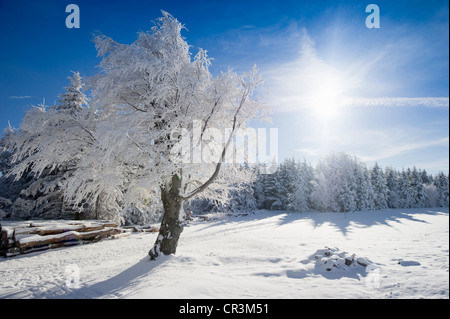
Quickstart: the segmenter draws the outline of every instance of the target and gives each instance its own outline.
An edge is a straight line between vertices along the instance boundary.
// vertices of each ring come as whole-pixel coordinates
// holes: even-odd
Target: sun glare
[[[341,111],[341,102],[343,98],[342,94],[344,90],[345,85],[342,79],[335,76],[327,76],[322,78],[322,81],[316,84],[314,89],[311,93],[310,100],[311,106],[313,113],[318,119],[325,120],[329,120],[335,118],[340,115]]]

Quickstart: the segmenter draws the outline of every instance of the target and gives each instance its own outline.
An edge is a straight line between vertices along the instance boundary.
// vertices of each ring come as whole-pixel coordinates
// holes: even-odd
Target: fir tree
[[[388,208],[389,192],[384,174],[382,168],[379,167],[376,162],[370,173],[372,187],[374,192],[374,203],[375,209],[383,209]]]
[[[370,174],[366,167],[363,163],[359,163],[355,168],[354,173],[356,177],[357,201],[357,209],[361,211],[373,210],[375,208],[374,201],[374,191],[371,182],[370,178]]]
[[[295,185],[292,195],[290,199],[290,209],[300,212],[307,212],[310,208],[309,204],[311,191],[310,184],[310,180],[311,176],[306,163],[305,162],[302,164],[297,164],[297,167]]]
[[[412,208],[414,205],[414,198],[415,194],[414,190],[411,186],[411,185],[408,172],[407,173],[404,169],[400,174],[399,183],[399,199],[400,197],[399,204],[400,202],[399,207],[402,208]]]
[[[386,168],[386,184],[389,191],[388,192],[388,207],[391,208],[398,208],[400,207],[399,182],[399,173],[395,170],[392,168]]]
[[[26,185],[22,186],[19,197],[15,199],[11,207],[12,218],[65,218],[67,213],[73,214],[70,202],[65,199],[63,195],[64,184],[69,176],[74,170],[76,164],[92,141],[94,135],[88,130],[92,128],[93,122],[84,115],[83,108],[87,101],[86,96],[80,90],[82,86],[80,74],[75,72],[71,79],[71,86],[66,87],[66,93],[61,96],[61,105],[49,107],[42,104],[27,111],[20,129],[13,132],[8,140],[8,147],[12,153],[12,166],[7,175],[13,177],[16,182],[26,181]]]
[[[283,204],[280,199],[279,190],[282,187],[278,179],[278,171],[272,174],[265,174],[263,179],[264,191],[264,199],[265,197],[264,206],[265,209],[276,210],[280,210],[283,208]]]
[[[256,206],[259,210],[264,208],[265,197],[264,188],[264,181],[263,177],[266,175],[261,172],[265,172],[265,168],[260,166],[259,165],[256,171],[256,176],[255,181],[253,184],[253,189],[254,197],[256,202]]]
[[[449,179],[447,174],[447,176],[442,172],[441,172],[435,177],[434,184],[436,186],[437,192],[437,203],[439,207],[448,207],[449,205]]]
[[[425,207],[425,204],[427,200],[426,195],[420,174],[416,167],[413,167],[413,170],[409,172],[410,185],[412,190],[412,207],[421,208]]]

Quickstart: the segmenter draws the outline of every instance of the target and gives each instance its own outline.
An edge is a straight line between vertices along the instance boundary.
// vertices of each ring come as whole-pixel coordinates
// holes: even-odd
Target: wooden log
[[[21,249],[31,247],[35,247],[53,244],[65,242],[85,240],[99,240],[108,236],[117,234],[123,232],[117,228],[104,228],[104,229],[89,231],[91,232],[85,232],[69,231],[64,233],[52,235],[41,236],[37,235],[27,236],[20,237],[16,239],[16,246]]]
[[[87,232],[104,229],[103,228],[105,227],[103,225],[91,226],[79,225],[75,225],[77,226],[71,226],[63,228],[41,228],[37,233],[41,236],[45,236],[59,234],[71,231],[82,232]]]
[[[12,237],[9,241],[9,244],[12,245],[7,247],[16,247],[16,241],[15,228],[12,235]]]
[[[104,227],[109,227],[116,228],[120,225],[118,223],[110,221],[96,221],[104,225]]]
[[[18,248],[14,247],[12,248],[7,249],[5,253],[5,257],[10,257],[15,256],[20,254],[20,250]]]
[[[0,256],[6,257],[7,242],[3,239],[4,231],[2,230],[4,229],[0,230]],[[6,238],[6,233],[5,236]]]
[[[131,235],[131,232],[121,232],[123,233],[116,234],[111,236],[111,238],[116,239],[127,237]]]
[[[118,223],[107,221],[86,221],[84,222],[72,222],[62,226],[56,228],[49,226],[41,227],[38,233],[42,236],[58,234],[63,233],[68,231],[87,232],[95,231],[96,230],[100,230],[109,227],[118,227]]]
[[[81,232],[89,232],[93,231],[100,230],[107,228],[107,226],[103,225],[92,225],[90,226],[85,226],[79,230],[76,231]]]
[[[53,244],[48,244],[40,246],[28,247],[23,248],[19,249],[20,254],[26,254],[34,252],[43,251],[51,249],[74,246],[84,243],[81,241],[71,241],[67,242],[60,242]]]
[[[26,248],[22,248],[18,249],[20,254],[26,254],[28,253],[41,251],[48,250],[50,247],[50,245],[42,245],[44,246],[30,247]]]
[[[76,240],[76,236],[74,231],[70,231],[65,233],[53,235],[43,236],[35,235],[22,237],[22,236],[16,239],[16,246],[22,250],[29,247],[37,247],[57,243],[59,242],[72,241]]]
[[[130,230],[133,232],[157,232],[159,231],[159,227],[157,226],[146,226],[142,227],[136,226],[125,226],[124,229],[129,230]]]
[[[141,231],[148,232],[159,232],[159,227],[157,226],[151,226],[151,227],[144,229]]]
[[[99,234],[95,236],[92,240],[95,242],[97,242],[105,238],[122,233],[123,232],[119,229],[115,228],[111,228],[111,229],[103,231]]]
[[[4,229],[8,233],[8,237],[12,237],[9,235],[15,230],[17,234],[40,234],[43,236],[63,233],[68,231],[72,231],[85,232],[102,229],[108,227],[118,227],[118,224],[115,222],[107,221],[89,220],[85,220],[87,221],[73,222],[60,221],[56,222],[51,221],[47,222],[43,221],[38,223],[22,222],[14,223],[14,225],[2,226],[1,233]]]
[[[39,232],[39,228],[29,227],[31,228],[14,228],[15,232],[16,235],[31,234],[37,234]]]
[[[0,247],[6,247],[7,243],[7,232],[4,230],[3,229],[0,233]]]
[[[12,238],[14,232],[16,235],[23,234],[34,234],[38,233],[38,228],[33,227],[29,226],[22,226],[24,225],[17,227],[7,226],[3,226],[2,228],[0,237],[3,239],[8,238],[6,237]]]
[[[191,216],[196,217],[202,219],[204,221],[208,221],[210,220],[210,216],[208,215],[193,215]]]
[[[76,241],[74,242],[66,242],[53,244],[49,245],[50,250],[51,249],[65,247],[69,247],[78,245],[84,243],[83,241]]]
[[[3,235],[5,239],[8,238],[12,238],[13,234],[15,230],[15,228],[11,227],[3,227],[2,232],[2,237]]]
[[[126,226],[123,228],[128,229],[134,232],[139,232],[139,229],[135,226]]]
[[[121,230],[117,228],[106,228],[96,231],[87,232],[79,233],[78,236],[80,239],[87,240],[92,240],[99,236],[106,236],[119,233],[121,232]]]
[[[71,225],[84,225],[93,224],[102,225],[105,227],[117,227],[120,225],[117,223],[112,221],[102,220],[85,220],[83,221],[71,221],[66,224]]]
[[[8,226],[2,225],[0,232],[0,256],[8,257],[31,252],[44,250],[61,247],[66,247],[91,242],[97,242],[105,238],[120,238],[130,236],[131,230],[124,231],[123,229],[117,228],[118,224],[114,222],[108,221],[88,220],[90,221],[70,222],[40,221],[37,223],[23,222],[7,224]]]

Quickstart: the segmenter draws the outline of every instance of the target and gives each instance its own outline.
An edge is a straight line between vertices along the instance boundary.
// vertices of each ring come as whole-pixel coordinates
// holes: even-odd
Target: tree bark
[[[153,247],[149,252],[149,256],[153,260],[162,254],[166,255],[175,254],[179,239],[184,227],[184,216],[183,205],[184,199],[180,196],[181,184],[181,179],[175,174],[172,178],[171,188],[168,190],[161,187],[161,197],[164,209],[164,213],[157,239]]]

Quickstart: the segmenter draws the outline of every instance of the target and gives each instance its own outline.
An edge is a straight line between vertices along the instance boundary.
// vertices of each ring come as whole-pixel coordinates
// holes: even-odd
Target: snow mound
[[[351,277],[359,277],[358,274],[364,276],[370,271],[376,268],[371,261],[363,257],[359,257],[355,254],[350,254],[345,251],[341,251],[337,248],[326,247],[323,249],[319,249],[313,254],[315,262],[314,272],[330,278]]]

